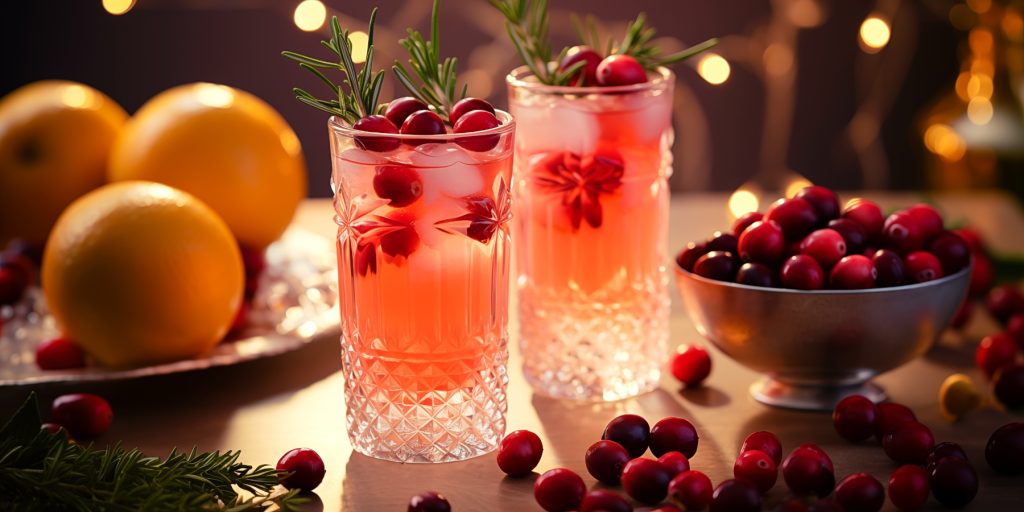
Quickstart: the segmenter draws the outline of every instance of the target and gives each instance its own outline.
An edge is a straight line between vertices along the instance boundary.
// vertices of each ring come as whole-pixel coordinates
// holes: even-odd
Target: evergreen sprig
[[[647,71],[652,71],[661,66],[665,66],[688,59],[715,46],[718,42],[717,38],[712,38],[698,44],[669,55],[661,56],[661,49],[649,43],[657,33],[653,27],[646,27],[646,13],[640,13],[634,21],[630,23],[624,37],[608,54],[615,53],[633,56]]]
[[[467,95],[467,87],[466,83],[459,92],[457,84],[457,59],[452,57],[440,58],[439,35],[439,0],[434,0],[431,18],[431,39],[427,42],[419,31],[408,28],[408,37],[399,41],[409,54],[408,63],[417,79],[416,81],[402,63],[396,60],[392,70],[401,83],[414,97],[434,107],[447,121],[452,105]]]

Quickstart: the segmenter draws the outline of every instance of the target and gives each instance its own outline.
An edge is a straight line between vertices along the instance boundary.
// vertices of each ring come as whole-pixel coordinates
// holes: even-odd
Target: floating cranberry
[[[847,254],[859,254],[863,252],[867,239],[863,227],[855,221],[847,218],[840,218],[829,221],[827,227],[839,233],[843,238],[847,247]]]
[[[650,430],[650,450],[657,457],[671,451],[678,451],[688,458],[692,458],[698,449],[699,437],[692,423],[683,418],[673,417],[666,417],[656,423]]]
[[[986,305],[991,314],[997,318],[1000,322],[1006,322],[1013,315],[1017,313],[1024,313],[1024,295],[1014,285],[1003,285],[992,289],[989,293],[986,299]]]
[[[925,466],[926,472],[930,472],[940,459],[947,457],[958,457],[968,461],[968,455],[959,444],[954,442],[945,441],[937,444],[932,449],[925,461]]]
[[[785,236],[786,240],[793,241],[801,240],[817,226],[819,220],[817,212],[810,202],[799,198],[779,199],[770,206],[765,215],[765,221],[774,221],[779,224]]]
[[[940,504],[952,508],[962,507],[971,502],[977,494],[978,488],[978,480],[977,473],[968,461],[957,457],[947,457],[940,460],[930,472],[929,477],[932,494]]]
[[[932,239],[941,233],[943,229],[943,221],[942,217],[935,208],[928,204],[920,203],[909,207],[906,211],[909,216],[915,221],[921,233],[922,238],[926,241]]]
[[[760,451],[768,455],[777,467],[782,461],[782,446],[780,441],[776,435],[770,432],[764,431],[758,431],[747,436],[740,449],[740,454],[752,450]]]
[[[647,421],[638,415],[630,414],[624,414],[615,418],[608,423],[603,432],[601,439],[614,441],[626,449],[631,458],[640,457],[647,450],[651,435],[651,430]]]
[[[883,449],[889,458],[900,464],[924,464],[935,443],[934,436],[929,428],[923,424],[915,421],[908,421],[900,425],[883,437]]]
[[[741,216],[734,221],[732,228],[733,234],[738,237],[751,225],[755,222],[763,220],[763,214],[755,211],[756,212],[749,212]]]
[[[412,497],[409,502],[407,512],[450,512],[451,508],[450,504],[444,496],[434,491],[427,491]]]
[[[505,436],[499,447],[497,457],[497,463],[500,469],[511,477],[520,477],[530,474],[540,461],[543,451],[543,445],[541,439],[534,433],[528,430],[516,430]]]
[[[711,251],[698,258],[694,266],[693,272],[696,274],[706,278],[724,281],[734,281],[739,264],[732,253],[721,251]]]
[[[668,489],[668,495],[670,499],[683,505],[687,511],[697,511],[705,509],[711,503],[713,496],[713,486],[711,480],[704,473],[694,470],[688,470],[674,477],[670,482]]]
[[[588,472],[599,481],[608,485],[619,485],[622,471],[626,463],[632,458],[629,453],[621,444],[610,440],[601,440],[591,445],[585,455],[585,462]]]
[[[579,512],[632,512],[633,508],[629,501],[621,495],[612,491],[600,489],[596,489],[588,492],[584,496],[580,505]]]
[[[783,264],[780,273],[780,282],[782,287],[803,290],[816,290],[822,288],[824,283],[824,274],[822,268],[812,257],[805,255],[795,255],[786,260]]]
[[[863,229],[865,234],[869,240],[875,240],[881,234],[885,219],[878,205],[872,201],[862,198],[854,198],[847,202],[841,214],[841,217],[850,219],[858,223]]]
[[[782,470],[784,480],[792,492],[799,495],[815,495],[819,497],[824,497],[831,493],[835,485],[834,468],[831,461],[823,451],[815,445],[805,444],[797,448],[783,461]]]
[[[639,502],[649,505],[655,504],[663,500],[667,494],[668,485],[671,478],[668,468],[656,460],[644,458],[635,458],[624,466],[621,479],[622,485],[628,495]]]
[[[464,115],[474,111],[481,111],[489,113],[492,117],[496,115],[496,111],[492,104],[480,98],[467,97],[460,100],[453,105],[450,111],[449,118],[450,123],[454,126]]]
[[[457,134],[478,132],[498,128],[501,124],[494,114],[483,110],[474,110],[460,117],[453,127],[453,133]],[[499,143],[500,135],[496,134],[467,137],[459,137],[455,139],[455,143],[462,147],[471,151],[484,152],[492,149]]]
[[[1015,364],[1003,367],[995,373],[993,380],[993,393],[998,401],[1005,407],[1012,410],[1024,407],[1024,364],[1016,363]]]
[[[101,397],[93,394],[77,393],[59,396],[53,401],[51,409],[51,417],[53,422],[65,428],[75,440],[88,440],[98,437],[107,431],[112,421],[112,411],[108,402]]]
[[[597,81],[601,86],[619,86],[643,83],[647,81],[647,75],[642,65],[634,58],[628,55],[622,54],[615,54],[604,58],[598,65],[595,72]]]
[[[58,337],[43,342],[37,346],[35,353],[35,358],[37,366],[44,370],[52,370],[80,368],[85,366],[85,354],[80,347],[71,340],[64,337]]]
[[[738,240],[738,253],[742,260],[770,264],[777,263],[781,258],[786,246],[782,229],[778,223],[766,220],[754,222],[741,233]]]
[[[1024,422],[1013,422],[1002,426],[992,433],[986,445],[985,452],[985,457],[989,466],[998,473],[1007,474],[1015,474],[1024,473]]]
[[[876,271],[876,282],[878,286],[883,287],[899,286],[905,284],[907,279],[903,261],[897,253],[887,249],[878,249],[871,258]]]
[[[446,128],[444,122],[438,114],[429,110],[420,110],[409,115],[399,130],[401,134],[428,135],[438,135],[446,133]],[[405,139],[404,142],[410,145],[418,145],[429,142],[429,139]]]
[[[759,512],[761,508],[760,496],[755,485],[743,479],[730,479],[722,482],[715,488],[709,508],[709,512]]]
[[[392,257],[402,256],[407,257],[413,253],[418,247],[420,242],[419,236],[413,224],[415,218],[411,215],[399,212],[391,215],[391,219],[398,228],[390,231],[380,237],[380,246],[382,251],[386,254]]]
[[[882,441],[885,435],[898,426],[905,422],[917,420],[916,416],[911,409],[902,404],[891,402],[885,402],[877,405],[877,412],[875,436],[877,440]]]
[[[893,505],[903,512],[912,512],[921,509],[929,497],[930,490],[929,477],[923,469],[915,465],[904,465],[895,470],[888,481],[888,496]]]
[[[836,487],[836,499],[842,508],[844,512],[878,512],[883,506],[885,499],[885,490],[881,483],[868,473],[855,473],[844,478]]]
[[[354,123],[352,128],[358,131],[388,134],[399,134],[399,128],[384,116],[376,115],[372,115],[361,119]],[[355,136],[354,141],[358,147],[367,151],[384,152],[394,150],[401,144],[398,138],[364,135],[366,136]]]
[[[381,198],[389,201],[390,206],[397,207],[404,207],[410,205],[421,197],[423,193],[423,183],[418,172],[413,167],[392,165],[385,165],[377,168],[372,182],[375,193]]]
[[[942,264],[936,256],[926,251],[914,251],[907,255],[904,260],[904,266],[907,274],[911,281],[918,283],[934,280],[943,277],[943,271]]]
[[[834,428],[841,437],[851,442],[861,442],[874,435],[876,429],[877,407],[872,401],[861,395],[852,395],[841,400],[834,409],[832,417]]]
[[[538,504],[545,510],[549,512],[564,512],[578,509],[586,492],[586,488],[582,478],[570,469],[562,468],[554,468],[543,473],[534,483],[534,497]]]
[[[1024,313],[1017,313],[1012,315],[1007,322],[1006,329],[1006,333],[1016,341],[1020,349],[1024,351]],[[965,304],[969,302],[965,300]]]
[[[1016,342],[1008,335],[1004,333],[998,333],[984,337],[976,350],[975,359],[976,364],[988,377],[992,377],[1001,367],[1013,364],[1016,360],[1017,350]]]
[[[709,251],[706,246],[706,242],[689,242],[679,254],[676,259],[677,264],[686,271],[693,272],[694,266],[697,260]]]
[[[801,241],[799,250],[801,254],[805,254],[813,257],[824,268],[830,267],[844,257],[847,251],[846,243],[841,234],[834,230],[825,228],[814,231],[808,235]]]
[[[673,358],[671,364],[671,374],[688,388],[700,386],[705,379],[710,375],[712,364],[710,356],[704,348],[694,345],[679,346],[679,351]]]
[[[958,236],[954,233],[946,231],[939,234],[928,244],[928,251],[935,255],[941,263],[944,275],[949,275],[955,273],[968,266],[970,262],[971,254],[967,244]]]
[[[751,286],[766,287],[773,287],[775,283],[774,271],[768,266],[762,263],[748,262],[740,266],[736,278],[737,283]]]
[[[669,473],[670,479],[681,473],[690,470],[689,459],[681,453],[673,451],[664,454],[657,459],[657,460],[665,466]]]
[[[578,62],[583,62],[582,67],[572,74],[569,80],[569,84],[573,86],[594,86],[598,85],[597,74],[597,69],[602,59],[601,55],[588,46],[582,45],[578,45],[569,49],[559,65],[558,71],[563,72],[571,67]]]
[[[795,196],[806,201],[812,205],[816,212],[820,223],[824,223],[837,218],[839,215],[839,199],[835,192],[825,187],[819,186],[809,186],[800,190]]]
[[[740,454],[734,464],[733,470],[734,476],[738,479],[744,479],[753,483],[760,493],[764,494],[774,486],[777,480],[778,474],[777,466],[769,455],[763,452],[756,450],[749,450]]]
[[[397,127],[402,126],[407,118],[414,112],[429,110],[429,106],[417,98],[411,97],[402,97],[394,99],[390,102],[385,110],[384,115],[396,128],[396,131],[391,133],[397,133]]]
[[[867,289],[875,286],[878,273],[871,259],[865,256],[856,254],[843,257],[832,269],[829,276],[829,282],[832,288],[841,289]]]

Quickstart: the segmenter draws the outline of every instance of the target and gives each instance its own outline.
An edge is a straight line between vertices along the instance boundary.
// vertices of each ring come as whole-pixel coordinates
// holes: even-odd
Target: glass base
[[[754,399],[764,404],[776,407],[799,410],[812,411],[832,411],[837,403],[847,396],[856,395],[862,395],[876,404],[886,400],[887,396],[883,388],[870,382],[843,386],[815,385],[797,385],[783,382],[770,377],[766,377],[752,384],[749,391]]]

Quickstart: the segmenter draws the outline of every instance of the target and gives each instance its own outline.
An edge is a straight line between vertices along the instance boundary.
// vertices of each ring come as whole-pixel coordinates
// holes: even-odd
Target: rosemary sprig
[[[332,92],[331,99],[320,99],[301,88],[293,88],[297,100],[312,107],[342,118],[351,124],[363,117],[374,114],[377,110],[379,96],[384,75],[384,71],[373,72],[373,47],[374,27],[377,10],[375,7],[371,13],[368,26],[368,41],[365,61],[358,71],[351,54],[352,44],[349,35],[351,31],[342,29],[336,16],[331,19],[331,39],[320,42],[337,57],[338,61],[327,61],[288,51],[283,51],[282,56],[297,62],[300,67],[309,71],[322,81]],[[336,69],[344,75],[343,82],[336,84],[319,69]]]
[[[439,35],[439,8],[440,0],[434,0],[431,18],[431,39],[427,42],[419,31],[408,28],[408,37],[399,42],[409,52],[408,63],[416,77],[416,82],[402,63],[396,60],[392,70],[401,83],[413,96],[427,104],[433,106],[444,119],[448,119],[452,105],[467,95],[467,87],[465,83],[459,93],[457,85],[457,59],[452,57],[440,58]]]
[[[137,449],[127,450],[118,445],[103,450],[70,442],[64,430],[54,433],[39,429],[41,422],[35,397],[33,393],[0,432],[0,510],[42,510],[55,511],[74,510],[133,511],[222,510],[235,512],[264,510],[274,504],[283,510],[293,510],[308,499],[299,496],[297,491],[274,492],[280,476],[274,468],[264,465],[254,467],[239,462],[239,451],[199,453],[195,448],[187,454],[172,450],[166,459],[145,456]],[[251,497],[240,496],[239,490],[249,493]]]
[[[635,20],[631,22],[623,39],[608,52],[629,55],[633,57],[648,71],[652,71],[661,66],[665,66],[688,59],[715,46],[718,42],[717,38],[712,38],[698,44],[669,55],[662,56],[660,48],[649,43],[656,33],[654,27],[646,27],[646,17],[645,13],[640,13]]]

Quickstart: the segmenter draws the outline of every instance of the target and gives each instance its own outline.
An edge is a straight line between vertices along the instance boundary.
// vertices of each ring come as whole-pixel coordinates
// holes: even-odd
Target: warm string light
[[[304,0],[296,6],[293,17],[295,25],[301,30],[309,32],[318,30],[325,24],[327,12],[325,5],[319,0]]]
[[[929,126],[924,133],[924,144],[928,150],[946,160],[952,162],[959,161],[966,153],[966,145],[962,138],[948,125],[936,123]]]
[[[730,197],[728,201],[728,208],[733,217],[737,218],[747,213],[757,211],[759,207],[759,200],[757,194],[749,189],[740,187]]]
[[[107,12],[113,15],[122,15],[127,13],[135,6],[136,0],[102,0],[102,6]]]
[[[872,14],[865,19],[861,25],[859,34],[861,46],[864,51],[870,53],[876,53],[885,47],[889,42],[891,35],[891,28],[888,22],[878,15]]]
[[[727,60],[715,53],[707,53],[698,61],[697,68],[698,73],[704,80],[713,85],[719,85],[727,81],[731,73],[731,68]]]

